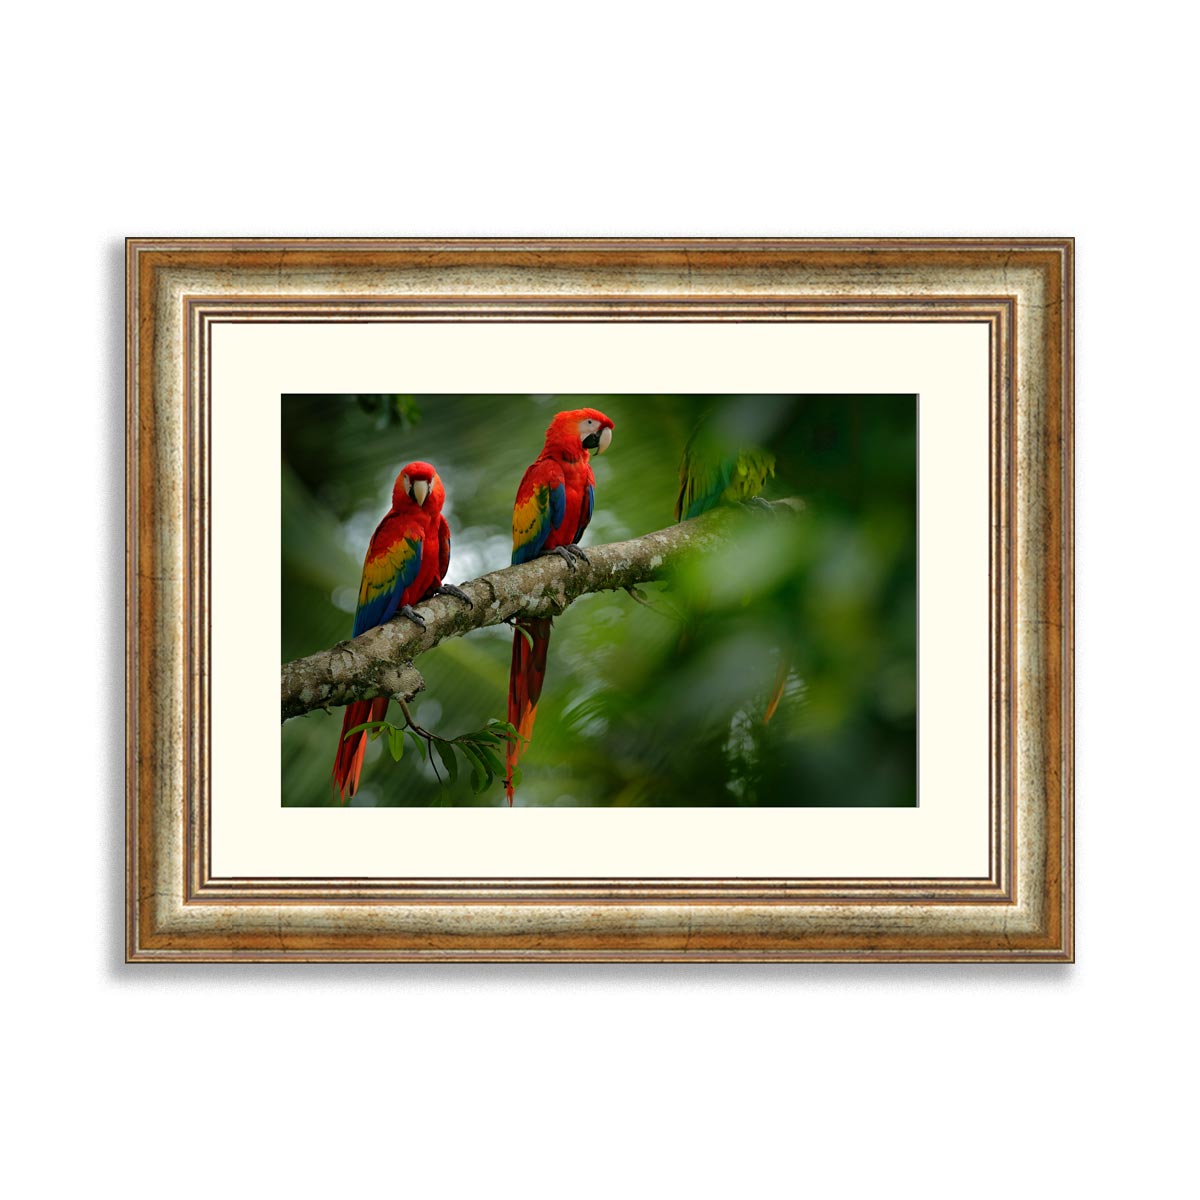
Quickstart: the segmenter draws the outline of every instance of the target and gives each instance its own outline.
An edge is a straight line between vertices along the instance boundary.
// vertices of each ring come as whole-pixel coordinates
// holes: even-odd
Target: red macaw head
[[[584,408],[557,413],[547,431],[546,445],[572,449],[577,452],[581,449],[603,454],[612,441],[613,421],[595,408]]]
[[[441,480],[433,466],[426,462],[418,461],[405,466],[395,482],[392,495],[393,508],[397,508],[406,503],[411,502],[437,514],[444,504],[445,494]]]

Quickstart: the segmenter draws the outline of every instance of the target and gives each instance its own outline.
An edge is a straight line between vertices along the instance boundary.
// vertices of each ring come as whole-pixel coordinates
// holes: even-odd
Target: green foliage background
[[[555,622],[546,684],[516,803],[541,806],[674,805],[912,806],[916,804],[917,428],[915,396],[449,395],[405,396],[285,395],[282,435],[282,661],[321,650],[349,636],[365,549],[403,464],[422,458],[434,464],[445,483],[453,549],[448,582],[461,582],[510,563],[511,509],[520,476],[540,450],[546,425],[557,410],[594,405],[615,421],[613,446],[594,461],[598,507],[583,545],[626,539],[672,523],[682,448],[701,411],[716,412],[733,438],[757,438],[778,456],[766,497],[800,496],[807,506],[798,518],[735,512],[736,535],[726,552],[693,561],[669,583],[644,586],[653,611],[622,592],[583,597]],[[416,721],[446,737],[480,728],[490,719],[504,720],[512,632],[503,626],[446,641],[418,661],[429,688],[412,705]],[[430,765],[414,752],[393,763],[381,740],[370,743],[356,806],[503,805],[500,785],[474,796],[464,770],[453,785],[440,786]],[[282,728],[282,794],[285,807],[336,804],[329,776],[343,715],[340,709],[288,721]],[[765,706],[784,655],[790,666],[786,694],[772,721],[763,724]]]

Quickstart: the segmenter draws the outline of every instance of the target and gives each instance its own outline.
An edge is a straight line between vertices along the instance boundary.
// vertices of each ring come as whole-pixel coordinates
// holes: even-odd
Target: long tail
[[[384,696],[368,701],[356,702],[346,707],[339,743],[332,773],[340,801],[344,803],[347,795],[353,796],[357,790],[365,754],[368,737],[368,731],[361,731],[346,738],[347,731],[358,725],[383,719],[387,712],[388,698]]]
[[[509,742],[506,754],[506,770],[505,787],[509,805],[513,803],[513,772],[532,735],[537,706],[545,677],[548,647],[552,625],[551,618],[536,618],[521,621],[514,633],[508,704],[508,721],[517,728],[521,741]]]

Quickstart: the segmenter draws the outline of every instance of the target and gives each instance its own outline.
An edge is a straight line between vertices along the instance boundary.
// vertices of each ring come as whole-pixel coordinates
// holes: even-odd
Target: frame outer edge
[[[1074,245],[1071,239],[874,239],[727,241],[509,239],[481,244],[470,240],[184,239],[126,239],[126,259],[127,723],[127,960],[138,961],[690,961],[1073,961],[1073,491]],[[954,258],[1000,253],[1029,265],[1054,260],[1060,291],[1053,319],[1043,311],[1041,333],[1056,369],[1047,373],[1043,412],[1052,421],[1046,437],[1059,450],[1041,475],[1050,536],[1040,543],[1043,615],[1056,598],[1059,621],[1042,623],[1049,715],[1057,715],[1043,751],[1056,796],[1045,796],[1044,816],[1058,835],[1045,840],[1040,933],[1011,938],[1006,949],[932,944],[889,947],[887,937],[842,934],[838,946],[718,946],[702,935],[681,948],[644,943],[623,949],[579,946],[469,947],[470,938],[458,940],[460,950],[444,944],[359,946],[309,944],[305,935],[290,938],[279,924],[272,947],[253,934],[240,947],[202,932],[201,913],[172,891],[184,846],[161,856],[173,834],[162,826],[161,759],[143,743],[142,732],[164,733],[151,712],[147,672],[154,634],[161,629],[164,577],[147,574],[144,551],[160,552],[148,528],[161,521],[161,481],[148,480],[144,460],[161,454],[158,397],[154,392],[155,270],[217,255],[236,268],[249,256],[273,253],[282,280],[288,258],[300,262],[320,254],[425,256],[429,253],[576,257],[590,251],[602,259],[611,254],[641,254],[654,261],[682,256],[690,271],[699,255],[834,259],[844,256]],[[186,663],[180,679],[191,687]]]

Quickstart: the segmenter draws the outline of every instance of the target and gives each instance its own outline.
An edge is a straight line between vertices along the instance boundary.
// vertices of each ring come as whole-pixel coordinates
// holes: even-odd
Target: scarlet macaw
[[[587,555],[578,545],[593,515],[595,478],[589,463],[590,451],[603,454],[612,440],[613,421],[596,409],[586,408],[557,413],[549,426],[541,454],[525,473],[518,488],[513,515],[513,564],[524,563],[542,555],[557,554],[574,571],[576,557],[587,561]],[[522,740],[508,741],[505,786],[509,805],[513,804],[513,772],[532,732],[546,669],[547,653],[552,623],[550,618],[523,618],[518,621],[513,643],[507,716]]]
[[[723,440],[716,422],[702,418],[694,429],[685,446],[679,469],[680,489],[675,508],[676,522],[697,516],[723,503],[744,503],[756,500],[775,471],[776,458],[770,451],[754,445],[731,445]],[[771,720],[784,693],[790,668],[790,657],[785,653],[781,658],[780,667],[764,714],[764,724]]]
[[[444,486],[432,465],[418,461],[406,465],[394,483],[391,508],[372,535],[365,559],[353,629],[354,637],[401,614],[424,628],[425,619],[411,606],[436,594],[451,594],[471,605],[469,597],[457,587],[442,584],[450,560],[450,531],[442,512],[445,496]],[[332,774],[341,800],[357,791],[366,748],[367,730],[345,736],[357,725],[384,719],[389,697],[383,696],[347,705]]]

